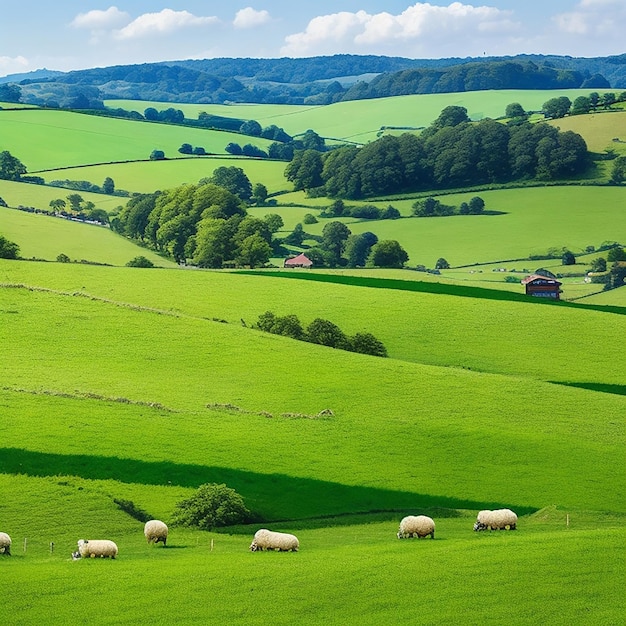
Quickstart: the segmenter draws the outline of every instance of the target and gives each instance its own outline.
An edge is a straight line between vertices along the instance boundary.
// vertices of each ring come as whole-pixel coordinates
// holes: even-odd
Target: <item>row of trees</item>
[[[258,320],[254,327],[263,331],[293,338],[299,340],[353,352],[383,357],[387,357],[387,351],[383,343],[370,333],[357,333],[353,336],[348,336],[334,323],[321,318],[315,318],[305,329],[296,315],[277,316],[272,311],[267,311],[259,316]]]
[[[584,171],[588,164],[587,146],[583,138],[572,131],[562,132],[547,124],[532,124],[525,122],[510,126],[488,119],[472,124],[464,107],[453,106],[445,108],[436,120],[418,136],[407,133],[397,136],[384,136],[362,147],[342,147],[323,154],[313,150],[298,151],[284,172],[296,190],[306,190],[315,194],[355,199],[437,188],[445,188],[528,179],[552,180],[574,176]]]
[[[614,103],[626,101],[626,91],[617,95],[612,92],[607,92],[600,95],[598,92],[592,92],[587,96],[578,96],[573,102],[566,96],[562,96],[550,99],[543,104],[542,111],[546,118],[555,119],[562,118],[568,115],[576,115],[585,114],[600,109],[609,110]]]

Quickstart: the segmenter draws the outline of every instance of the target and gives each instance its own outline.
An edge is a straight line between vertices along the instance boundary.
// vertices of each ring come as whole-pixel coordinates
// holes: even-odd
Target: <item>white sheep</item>
[[[250,546],[251,551],[265,550],[286,551],[298,551],[299,547],[299,542],[296,536],[292,534],[271,531],[266,529],[260,529],[255,533],[254,538]]]
[[[399,539],[410,538],[421,538],[430,535],[432,540],[434,539],[435,531],[435,524],[433,519],[427,516],[422,515],[416,516],[405,516],[401,521],[397,536]]]
[[[80,539],[78,542],[78,551],[81,557],[85,558],[89,557],[93,558],[97,557],[104,558],[110,557],[114,560],[118,553],[118,547],[113,541],[107,540],[88,540]]]
[[[507,529],[516,530],[517,516],[511,509],[499,509],[497,510],[484,510],[479,512],[474,527],[474,531],[493,530]]]
[[[0,554],[11,555],[10,548],[12,542],[10,536],[6,533],[0,531]]]
[[[161,542],[166,546],[168,531],[168,526],[163,522],[159,520],[149,520],[144,527],[144,534],[148,543],[153,543],[155,544]]]

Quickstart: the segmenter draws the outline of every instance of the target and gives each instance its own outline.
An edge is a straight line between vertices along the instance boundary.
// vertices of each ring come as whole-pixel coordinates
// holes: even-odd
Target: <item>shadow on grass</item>
[[[620,395],[626,395],[626,385],[608,384],[588,382],[574,382],[548,381],[551,383],[570,387],[574,387],[599,392]]]
[[[131,459],[90,455],[66,455],[38,452],[17,448],[0,448],[0,473],[45,477],[58,476],[74,476],[94,480],[110,480],[147,485],[169,485],[195,488],[204,483],[224,483],[241,494],[258,521],[301,520],[310,519],[312,523],[329,526],[337,524],[337,516],[346,515],[347,524],[349,515],[380,512],[452,509],[465,509],[474,510],[513,507],[519,515],[534,512],[534,508],[517,506],[513,503],[479,502],[450,497],[347,485],[327,481],[276,474],[263,474],[228,468],[175,463],[166,461],[152,462]]]
[[[523,302],[536,305],[557,306],[626,315],[626,307],[607,305],[582,304],[560,300],[554,300],[529,296],[525,294],[506,290],[433,282],[340,275],[336,274],[326,274],[306,273],[306,271],[281,271],[243,270],[236,273],[251,275],[259,275],[278,278],[283,278],[339,284],[362,287],[399,290],[416,292],[504,301]]]

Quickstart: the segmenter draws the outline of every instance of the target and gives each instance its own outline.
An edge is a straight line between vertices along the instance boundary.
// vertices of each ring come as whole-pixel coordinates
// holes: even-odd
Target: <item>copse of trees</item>
[[[588,164],[587,147],[583,137],[571,131],[562,132],[549,124],[531,124],[526,121],[513,125],[507,125],[488,119],[475,123],[470,122],[465,107],[452,106],[445,108],[435,122],[418,136],[407,133],[397,136],[386,135],[360,148],[349,146],[323,153],[313,150],[296,151],[284,174],[294,185],[294,189],[326,194],[332,197],[355,199],[431,189],[456,187],[531,179],[552,180],[574,176],[583,172]]]
[[[239,196],[207,179],[196,185],[185,185],[153,194],[140,194],[132,197],[111,224],[112,229],[162,254],[166,254],[178,262],[188,262],[200,267],[219,268],[228,263],[256,267],[266,263],[272,254],[272,229],[277,227],[277,220],[272,214],[260,219],[248,215],[243,201]]]

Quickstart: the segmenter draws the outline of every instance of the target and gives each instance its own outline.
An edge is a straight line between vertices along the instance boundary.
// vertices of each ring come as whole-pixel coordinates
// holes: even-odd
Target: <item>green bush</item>
[[[196,527],[205,530],[212,530],[218,527],[228,526],[249,521],[251,517],[250,511],[246,507],[242,496],[233,489],[228,487],[224,484],[207,483],[200,486],[194,495],[177,503],[174,515],[174,523],[179,525]]]
[[[138,256],[126,263],[127,268],[128,267],[151,268],[155,265],[148,259],[144,256]]]

